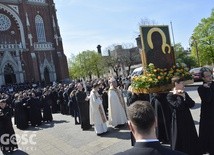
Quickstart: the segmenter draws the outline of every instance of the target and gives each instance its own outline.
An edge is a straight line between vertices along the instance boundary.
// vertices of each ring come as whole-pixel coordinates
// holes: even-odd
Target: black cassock
[[[214,115],[214,84],[213,81],[209,89],[203,86],[199,86],[198,88],[198,92],[202,102],[201,103],[201,112],[200,116],[199,133],[199,139],[201,146],[202,144],[203,153],[208,152],[212,155],[213,154],[214,154]]]
[[[17,126],[17,128],[24,130],[24,129],[28,128],[28,114],[26,110],[26,104],[22,102],[24,101],[21,100],[16,100],[14,101],[15,115],[15,122]]]
[[[189,96],[186,92],[185,95],[185,99],[181,96],[170,92],[167,96],[167,101],[169,102],[172,109],[172,115],[171,134],[171,146],[173,150],[176,150],[187,153],[189,155],[201,155],[201,151],[199,143],[199,139],[197,133],[193,119],[189,108],[190,108],[194,107],[195,103]]]
[[[80,113],[81,127],[83,130],[87,130],[91,128],[89,117],[89,102],[85,100],[87,96],[86,93],[87,92],[81,91],[78,90],[75,95],[76,96],[76,100],[79,107]]]
[[[51,96],[52,104],[52,113],[57,113],[60,109],[58,103],[57,105],[58,94],[56,90],[52,90],[50,96]]]
[[[39,99],[35,97],[30,97],[27,101],[27,105],[30,106],[29,112],[29,116],[30,120],[32,126],[41,125],[42,118],[41,111],[41,104]]]
[[[11,119],[11,109],[8,107],[6,107],[3,109],[0,108],[0,135],[1,139],[0,144],[0,148],[2,152],[8,151],[12,151],[17,148],[18,148],[18,146],[16,142],[15,132],[14,131]],[[3,138],[1,136],[4,134],[5,134],[4,138]],[[8,143],[3,143],[6,142]]]
[[[64,101],[63,92],[63,90],[60,90],[58,93],[58,98],[57,103],[60,107],[60,111],[62,115],[63,113],[63,115],[66,114],[66,106],[67,106]]]
[[[72,96],[70,96],[68,104],[69,110],[70,115],[74,117],[75,123],[76,124],[80,124],[80,120],[81,122],[80,117],[79,107],[76,100],[76,96],[74,95]]]
[[[52,102],[50,94],[45,94],[47,95],[43,95],[41,101],[42,99],[41,103],[42,101],[43,115],[43,121],[51,122],[53,120],[51,108]]]
[[[166,97],[168,93],[153,93],[151,99],[151,103],[155,110],[155,111],[157,118],[157,128],[156,130],[157,136],[159,140],[160,141],[167,144],[170,144],[171,134],[170,136],[171,119],[172,118],[171,113],[171,109]]]

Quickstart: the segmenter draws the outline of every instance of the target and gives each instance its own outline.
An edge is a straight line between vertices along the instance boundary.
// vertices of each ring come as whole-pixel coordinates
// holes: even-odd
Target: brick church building
[[[0,0],[0,86],[3,85],[19,83],[30,82],[44,81],[47,83],[55,81],[60,81],[68,78],[68,69],[67,60],[65,55],[63,51],[62,39],[60,33],[59,26],[57,22],[56,11],[55,5],[53,0]]]

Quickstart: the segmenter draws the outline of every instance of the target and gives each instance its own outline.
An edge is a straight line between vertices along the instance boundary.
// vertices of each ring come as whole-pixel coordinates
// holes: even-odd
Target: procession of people
[[[128,118],[127,117],[127,109],[134,101],[146,101],[150,102],[154,109],[157,119],[156,135],[159,141],[170,145],[172,150],[177,150],[192,155],[199,155],[208,152],[212,154],[212,145],[209,138],[212,138],[213,132],[213,127],[209,116],[212,111],[212,97],[214,96],[210,90],[212,87],[212,79],[208,79],[209,70],[203,71],[204,77],[204,84],[197,89],[202,100],[202,113],[198,137],[189,108],[194,107],[195,103],[184,90],[183,78],[177,78],[171,80],[175,87],[167,93],[147,94],[137,94],[131,91],[130,86],[128,91],[121,80],[111,77],[108,79],[96,79],[92,81],[79,81],[68,84],[59,84],[42,88],[33,88],[11,93],[1,92],[0,108],[1,110],[0,121],[0,135],[7,133],[14,134],[13,125],[11,119],[14,116],[14,124],[19,130],[24,130],[30,127],[38,127],[44,123],[51,123],[54,119],[52,115],[54,113],[60,113],[63,115],[71,115],[74,119],[75,125],[80,125],[83,131],[93,129],[98,136],[109,133],[108,129],[110,126],[114,128],[127,127]],[[7,146],[1,145],[1,149],[3,153],[10,152],[18,148],[18,145],[10,146],[8,151]],[[135,138],[131,133],[132,145],[135,145]],[[210,92],[209,96],[205,96],[204,91]],[[207,109],[206,104],[209,100],[210,107]],[[124,100],[124,96],[128,97],[126,103]],[[209,113],[204,112],[204,110],[209,110]]]
[[[80,125],[83,131],[87,130],[91,130],[93,125],[95,131],[97,135],[101,135],[108,132],[108,127],[107,123],[108,117],[108,104],[113,104],[108,102],[108,93],[109,85],[108,80],[101,79],[96,81],[87,82],[87,84],[83,81],[78,81],[68,84],[60,84],[62,83],[47,86],[45,87],[38,87],[27,85],[27,87],[23,87],[23,84],[19,86],[15,85],[13,91],[7,91],[14,87],[11,85],[7,87],[5,86],[1,90],[0,99],[0,136],[3,136],[5,134],[9,134],[15,138],[14,134],[13,123],[19,130],[26,130],[30,127],[36,128],[46,123],[51,123],[54,119],[52,115],[54,113],[60,113],[63,115],[71,115],[75,121],[75,125]],[[8,154],[11,153],[18,148],[18,145],[12,146],[5,146],[4,143],[5,139],[1,139],[0,146],[1,149],[4,154]],[[126,124],[127,120],[124,107],[123,107],[123,119],[122,124]],[[120,94],[120,97],[118,97],[118,105],[122,106],[119,102],[119,98],[123,98],[123,94]],[[116,121],[117,117],[111,115]],[[120,91],[118,88],[118,93],[122,93]],[[125,102],[122,103],[125,107]],[[14,124],[12,119],[14,118]],[[117,88],[115,86],[115,91]]]

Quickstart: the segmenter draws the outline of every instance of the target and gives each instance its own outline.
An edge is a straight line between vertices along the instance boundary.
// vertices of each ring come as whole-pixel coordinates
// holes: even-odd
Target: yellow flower
[[[149,78],[149,81],[153,81],[153,79],[151,78]]]
[[[147,88],[156,87],[169,84],[171,83],[171,78],[174,76],[180,76],[187,80],[192,78],[188,70],[183,67],[177,66],[173,66],[173,67],[169,69],[163,68],[165,69],[155,68],[156,67],[152,64],[150,64],[147,66],[147,70],[143,73],[145,74],[137,77],[133,77],[132,80],[132,84],[133,88],[138,88],[136,89],[143,88]]]

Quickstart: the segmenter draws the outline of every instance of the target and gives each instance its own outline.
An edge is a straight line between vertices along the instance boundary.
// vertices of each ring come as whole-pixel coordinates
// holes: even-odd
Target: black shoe
[[[102,136],[103,133],[99,133],[99,134],[96,135],[98,136]]]
[[[75,125],[79,125],[80,123],[79,122],[75,122]]]
[[[126,126],[126,122],[125,124],[120,124],[114,127],[117,128],[121,128]]]
[[[107,131],[102,133],[98,133],[97,136],[101,136],[106,134],[107,132],[108,134],[108,129]]]

